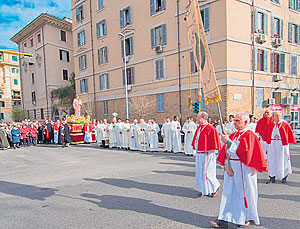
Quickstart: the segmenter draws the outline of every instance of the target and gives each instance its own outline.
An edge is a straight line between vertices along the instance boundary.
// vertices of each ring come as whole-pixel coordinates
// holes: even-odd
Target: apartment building
[[[192,57],[191,48],[188,44],[186,23],[184,19],[188,0],[175,1],[159,0],[128,0],[108,1],[72,0],[74,58],[77,92],[85,104],[92,104],[98,118],[110,118],[112,112],[116,112],[124,119],[126,110],[125,101],[125,75],[127,75],[129,106],[129,113],[131,113],[130,101],[137,97],[145,96],[155,102],[149,115],[145,115],[145,119],[153,117],[161,123],[164,117],[179,114],[184,118],[192,114],[192,110],[188,109],[189,83],[189,72],[192,72],[192,97],[195,102],[198,88],[197,79],[197,70]],[[299,113],[296,108],[299,104],[299,94],[300,70],[299,66],[300,44],[300,4],[298,0],[283,1],[277,0],[258,0],[254,1],[238,0],[212,0],[200,3],[202,17],[216,74],[217,80],[222,96],[221,110],[224,116],[241,111],[246,111],[260,117],[265,107],[271,104],[281,104],[286,119],[299,123]],[[208,111],[213,118],[217,118],[216,104],[206,106],[202,100],[201,104],[202,110]],[[125,54],[123,48],[122,34],[125,34]],[[126,55],[126,74],[124,74],[124,55]]]
[[[0,121],[12,121],[11,116],[11,112],[13,107],[18,107],[21,103],[21,88],[19,68],[19,63],[18,52],[10,50],[0,50]]]
[[[69,78],[71,73],[74,72],[73,53],[72,20],[68,18],[61,19],[46,13],[43,13],[23,28],[15,35],[10,39],[18,45],[20,52],[33,54],[33,57],[20,56],[20,70],[21,76],[23,109],[27,111],[28,116],[32,119],[53,119],[62,118],[69,111],[64,111],[60,106],[57,100],[53,101],[51,97],[51,91],[57,88],[70,85]]]

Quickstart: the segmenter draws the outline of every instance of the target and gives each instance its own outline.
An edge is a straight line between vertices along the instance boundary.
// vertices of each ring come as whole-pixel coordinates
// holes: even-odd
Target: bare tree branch
[[[137,118],[141,118],[150,113],[153,109],[154,106],[155,108],[156,101],[153,99],[149,97],[143,96],[134,96],[136,97],[131,97],[130,102],[130,107],[132,111],[132,115],[133,115]]]

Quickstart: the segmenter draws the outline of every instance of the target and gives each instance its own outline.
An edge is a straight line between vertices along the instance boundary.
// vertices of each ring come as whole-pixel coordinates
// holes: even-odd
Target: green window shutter
[[[162,45],[166,45],[167,41],[167,37],[165,36],[167,36],[166,31],[166,24],[164,24],[164,26],[163,24],[161,28],[162,30]]]
[[[298,27],[298,38],[297,39],[299,45],[300,43],[300,25],[296,26]],[[300,0],[299,1],[300,3]]]
[[[292,42],[293,31],[292,30],[292,24],[290,21],[288,24],[288,41],[291,42]]]
[[[123,28],[125,23],[124,13],[123,10],[120,10],[120,27]]]
[[[155,46],[155,42],[156,44],[155,39],[155,29],[153,29],[155,28],[151,29],[151,48],[154,48]]]
[[[109,83],[109,74],[107,72],[106,77],[106,88],[109,89],[110,88]]]
[[[150,13],[151,15],[155,13],[155,9],[154,0],[150,0]]]
[[[274,72],[274,52],[272,52],[271,55],[271,65],[270,72]]]
[[[103,36],[106,36],[107,33],[106,20],[104,20],[103,27]]]
[[[166,0],[162,0],[161,5],[162,3],[162,10],[165,10],[166,8]]]
[[[258,58],[257,60],[258,51],[256,47],[254,50],[254,56],[255,70],[258,70]]]
[[[280,73],[284,73],[285,71],[285,54],[283,53],[284,54],[280,54],[279,59],[279,71]]]
[[[267,35],[268,33],[268,16],[265,12],[264,17],[264,34]]]
[[[297,9],[299,12],[300,10],[300,0],[298,0]]]
[[[135,68],[133,67],[131,67],[131,83],[132,85],[135,84]]]
[[[268,51],[264,50],[264,71],[267,71],[267,63]]]
[[[255,32],[259,31],[258,30],[258,12],[256,9],[254,13],[254,17],[255,23],[254,21],[255,25]]]
[[[292,2],[294,1],[290,0],[289,1],[289,8],[292,8],[293,3]]]
[[[280,39],[283,39],[283,20],[280,19]]]
[[[131,24],[132,22],[131,16],[132,18],[131,14],[132,10],[131,12],[131,8],[129,5],[128,10],[128,23]]]
[[[271,37],[274,37],[274,18],[275,17],[271,16]]]
[[[209,8],[205,8],[204,11],[204,28],[205,32],[209,31],[210,23],[210,12]]]

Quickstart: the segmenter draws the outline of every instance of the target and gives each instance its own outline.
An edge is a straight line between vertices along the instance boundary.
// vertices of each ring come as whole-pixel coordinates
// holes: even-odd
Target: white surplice
[[[153,123],[155,124],[148,125],[148,136],[149,146],[149,150],[153,152],[154,151],[158,151],[159,146],[158,141],[158,133],[160,130],[159,126],[157,125],[159,124]]]
[[[123,124],[122,133],[122,138],[123,148],[129,148],[130,142],[130,128],[131,124],[129,123],[125,123]]]
[[[190,122],[185,122],[182,129],[185,134],[184,141],[184,151],[186,155],[194,155],[195,151],[192,147],[192,143],[195,132],[197,128],[197,125],[192,121]]]
[[[110,148],[115,147],[117,147],[117,136],[116,127],[116,123],[110,123],[108,127],[109,137],[109,146]]]
[[[122,132],[123,128],[123,124],[122,122],[120,123],[116,123],[116,127],[117,139],[117,146],[118,148],[122,148],[123,146],[123,139]]]
[[[102,124],[98,123],[96,127],[95,126],[97,141],[98,145],[101,145],[102,139]]]
[[[137,129],[137,125],[133,124],[131,124],[130,129],[130,149],[133,150],[138,150],[138,138]]]
[[[268,162],[269,168],[268,172],[269,176],[274,177],[274,176],[281,179],[285,177],[289,174],[292,174],[291,162],[290,160],[289,145],[287,145],[283,146],[282,143],[281,139],[279,140],[271,140],[271,144],[268,144]],[[280,138],[279,128],[276,124],[273,129],[272,136],[271,138],[274,139],[277,134]],[[279,124],[286,121],[282,120],[279,123]]]
[[[144,152],[147,150],[148,146],[148,142],[146,130],[147,130],[147,124],[143,123],[145,124],[138,124],[137,126],[138,142],[138,149]]]
[[[177,153],[182,151],[181,136],[180,129],[181,131],[181,126],[179,122],[177,121],[172,121],[170,125],[170,129],[172,140],[172,151],[175,153]]]
[[[172,138],[170,128],[170,124],[172,123],[168,122],[170,123],[165,122],[162,127],[161,132],[162,137],[163,135],[164,151],[169,151],[169,153],[172,149]]]

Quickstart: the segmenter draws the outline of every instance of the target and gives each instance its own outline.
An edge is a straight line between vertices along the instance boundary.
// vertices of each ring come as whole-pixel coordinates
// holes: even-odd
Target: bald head
[[[200,125],[202,125],[206,123],[208,119],[208,114],[205,112],[200,112],[197,116],[197,121],[198,121]]]

